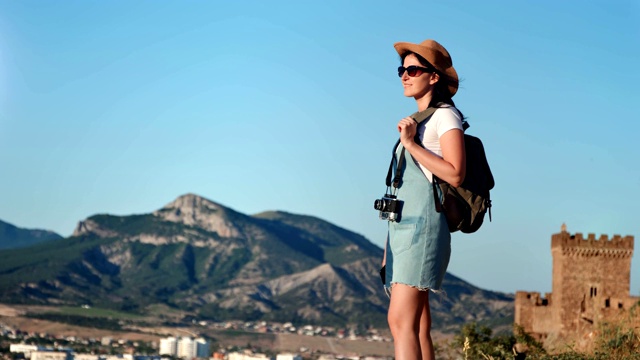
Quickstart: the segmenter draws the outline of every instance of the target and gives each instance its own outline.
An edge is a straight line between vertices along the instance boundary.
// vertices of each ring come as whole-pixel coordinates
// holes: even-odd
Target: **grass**
[[[103,308],[91,307],[87,308],[83,307],[62,306],[60,307],[50,307],[28,312],[26,317],[79,326],[91,328],[110,330],[123,330],[126,326],[131,324],[148,325],[148,318],[143,316],[131,313]]]
[[[65,306],[59,308],[54,312],[62,315],[83,316],[87,317],[98,318],[106,318],[126,320],[139,320],[145,317],[136,314],[101,308],[96,308],[92,307],[88,308],[78,307],[71,307]]]

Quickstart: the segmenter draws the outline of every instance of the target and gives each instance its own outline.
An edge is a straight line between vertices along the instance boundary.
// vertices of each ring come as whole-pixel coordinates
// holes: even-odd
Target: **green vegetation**
[[[130,313],[122,312],[117,311],[109,309],[98,308],[72,307],[64,306],[57,309],[57,313],[61,315],[78,316],[90,317],[97,318],[107,318],[125,320],[136,320],[143,319],[143,317],[139,315]]]
[[[111,243],[116,239],[105,239],[92,236],[84,236],[80,237],[71,237],[66,239],[42,243],[26,248],[0,251],[0,295],[0,299],[5,300],[7,295],[19,284],[37,282],[57,276],[64,280],[70,266],[87,251],[98,246]],[[10,300],[20,303],[19,299],[14,298]]]
[[[86,327],[117,331],[122,329],[124,322],[119,320],[101,317],[90,317],[79,315],[74,315],[50,313],[43,313],[41,314],[27,314],[27,317],[56,322],[71,324]]]
[[[80,318],[105,319],[103,327],[111,327],[120,321],[138,321],[133,317],[122,313],[156,316],[168,323],[179,323],[186,315],[198,319],[229,320],[242,319],[340,326],[357,323],[378,327],[386,326],[386,304],[388,300],[380,286],[376,271],[383,251],[359,235],[314,217],[275,212],[250,217],[225,208],[215,209],[204,207],[201,211],[205,214],[213,212],[211,222],[230,222],[239,233],[236,238],[222,238],[215,231],[174,221],[164,221],[162,217],[149,214],[127,216],[95,215],[85,221],[87,234],[35,245],[25,249],[0,251],[0,302],[43,305],[54,304],[68,306],[60,312],[34,315],[67,322],[72,321],[85,322]],[[496,312],[493,305],[475,306],[488,295],[457,278],[454,292],[464,293],[468,302],[457,307],[454,301],[444,301],[434,313],[434,319],[456,328],[466,317],[471,310],[480,317],[488,317]],[[317,272],[301,273],[329,263]],[[89,305],[92,309],[81,309],[79,305]],[[161,211],[180,211],[169,207]],[[497,300],[509,303],[511,298]]]
[[[302,251],[307,255],[315,259],[328,262],[337,266],[358,260],[364,257],[375,256],[382,257],[382,250],[362,236],[312,216],[298,215],[281,212],[265,212],[253,216],[257,218],[267,220],[272,223],[274,228],[280,229],[281,238],[290,240],[296,251]],[[282,233],[285,229],[289,234]]]
[[[134,236],[142,234],[153,234],[168,237],[183,234],[185,228],[191,229],[197,232],[206,232],[202,229],[175,222],[165,221],[151,214],[124,216],[103,215],[94,215],[88,219],[94,221],[103,228],[114,231],[123,236]],[[219,236],[215,233],[211,233],[207,232],[207,236],[212,238],[219,239]]]
[[[62,239],[62,236],[50,231],[25,229],[19,228],[13,225],[0,220],[0,249],[6,249],[26,247],[32,245],[43,242],[54,240]]]
[[[594,348],[586,354],[575,350],[570,345],[565,352],[551,354],[544,350],[543,346],[520,327],[515,325],[512,333],[493,336],[491,328],[473,323],[465,324],[457,334],[452,342],[436,348],[436,356],[440,359],[506,359],[567,360],[640,360],[640,329],[630,328],[626,322],[615,324],[604,324],[600,326],[594,341]]]
[[[146,317],[131,313],[116,311],[110,309],[61,306],[63,307],[51,307],[49,311],[43,312],[30,312],[25,315],[27,317],[55,322],[63,323],[92,328],[96,328],[110,330],[121,330],[129,325],[134,324],[143,326],[147,324]]]

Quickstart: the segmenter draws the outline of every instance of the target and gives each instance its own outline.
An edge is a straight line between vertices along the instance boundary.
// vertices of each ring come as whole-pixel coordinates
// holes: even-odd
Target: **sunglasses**
[[[428,73],[436,71],[434,69],[425,67],[415,66],[412,65],[407,67],[402,66],[398,67],[398,77],[402,77],[405,72],[406,71],[409,77],[414,77],[419,76],[423,73],[428,72]]]

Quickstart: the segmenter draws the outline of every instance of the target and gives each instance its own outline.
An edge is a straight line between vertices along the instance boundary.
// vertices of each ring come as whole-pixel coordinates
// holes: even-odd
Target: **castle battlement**
[[[551,254],[553,258],[553,272],[552,292],[543,296],[538,292],[516,291],[514,321],[535,338],[544,343],[546,347],[553,348],[557,345],[569,343],[588,338],[602,323],[619,321],[640,298],[630,297],[631,260],[634,248],[634,237],[615,235],[611,236],[590,234],[584,235],[580,233],[570,234],[563,223],[559,233],[551,235]]]
[[[634,247],[634,237],[628,235],[623,237],[616,234],[611,238],[607,235],[601,235],[597,240],[595,234],[589,233],[586,238],[580,232],[572,235],[565,231],[561,231],[560,233],[552,234],[551,249],[558,248],[572,252],[576,252],[588,254],[598,252],[598,250],[610,249],[617,251],[609,252],[605,251],[600,253],[605,254],[609,253],[614,254],[619,254],[621,249],[625,253],[629,252],[632,254]]]
[[[516,302],[522,305],[535,306],[546,306],[550,305],[551,297],[550,293],[544,294],[547,295],[543,298],[539,292],[516,291]]]

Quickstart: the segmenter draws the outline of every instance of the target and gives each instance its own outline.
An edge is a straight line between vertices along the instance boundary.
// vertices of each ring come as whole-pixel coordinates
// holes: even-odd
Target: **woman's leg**
[[[419,338],[421,349],[422,356],[422,360],[434,360],[435,356],[433,344],[432,339],[430,334],[431,326],[431,320],[429,300],[429,291],[424,291],[425,295],[425,299],[422,310],[420,319]]]
[[[403,284],[393,284],[391,293],[390,304],[388,315],[388,322],[394,339],[395,357],[396,360],[418,360],[422,359],[422,348],[418,334],[421,327],[421,320],[424,307],[426,302],[428,307],[428,293]]]

